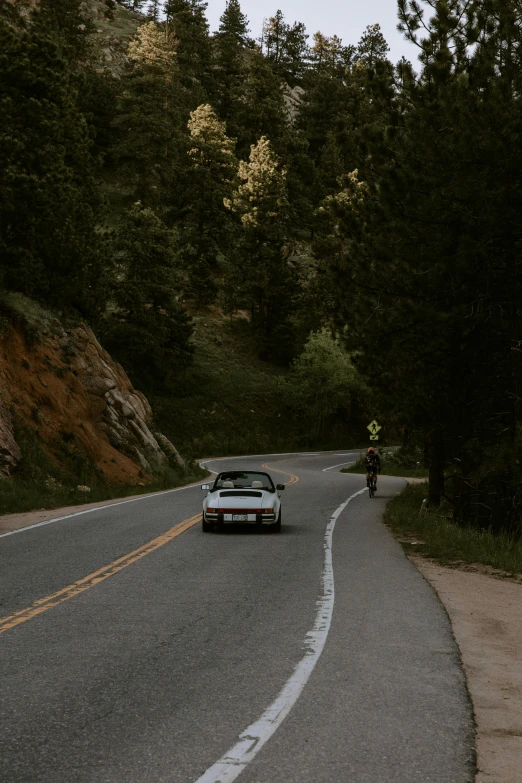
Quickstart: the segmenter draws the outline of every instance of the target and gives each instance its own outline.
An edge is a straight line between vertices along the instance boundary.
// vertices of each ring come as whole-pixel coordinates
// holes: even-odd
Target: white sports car
[[[224,471],[217,475],[213,485],[203,484],[201,488],[208,492],[203,502],[202,530],[209,533],[216,525],[221,527],[225,524],[240,523],[252,523],[259,527],[267,525],[276,532],[281,531],[281,507],[280,492],[286,488],[284,484],[274,485],[268,473],[252,471],[236,471]]]

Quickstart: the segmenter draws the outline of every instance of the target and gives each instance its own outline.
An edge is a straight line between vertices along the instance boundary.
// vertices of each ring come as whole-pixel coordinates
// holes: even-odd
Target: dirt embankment
[[[27,299],[27,312],[21,317],[3,317],[0,335],[0,475],[9,476],[15,471],[21,455],[15,436],[13,425],[31,430],[36,435],[43,450],[66,471],[83,460],[110,484],[129,484],[146,482],[153,473],[173,460],[182,462],[174,447],[166,438],[151,431],[152,411],[145,396],[133,388],[125,372],[100,345],[91,329],[82,324],[66,326],[52,316],[44,315]]]
[[[460,648],[474,710],[477,728],[477,772],[476,783],[519,783],[522,779],[522,585],[519,581],[496,578],[490,575],[446,567],[412,555],[411,559],[436,590],[450,617],[457,642]]]

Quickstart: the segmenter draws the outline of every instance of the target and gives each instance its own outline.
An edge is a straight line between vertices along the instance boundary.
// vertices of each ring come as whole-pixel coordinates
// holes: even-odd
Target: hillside
[[[10,510],[23,510],[45,503],[52,506],[88,495],[89,499],[121,494],[136,489],[156,486],[158,481],[173,485],[180,482],[188,473],[185,463],[172,443],[162,434],[152,430],[153,413],[147,398],[132,386],[125,372],[100,345],[91,329],[82,322],[60,318],[23,295],[2,295],[0,305],[0,513]]]
[[[192,457],[286,450],[298,447],[301,442],[298,432],[298,423],[288,407],[282,393],[280,381],[285,374],[284,369],[258,359],[249,334],[248,325],[244,320],[227,318],[216,308],[209,308],[208,313],[195,315],[193,343],[195,349],[193,365],[181,380],[175,393],[169,396],[150,395],[157,426],[171,438],[175,437],[176,442],[183,454]]]

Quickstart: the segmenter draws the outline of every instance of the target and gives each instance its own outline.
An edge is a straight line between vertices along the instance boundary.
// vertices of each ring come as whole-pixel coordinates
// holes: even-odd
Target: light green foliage
[[[225,206],[239,215],[245,230],[260,230],[271,234],[270,227],[275,227],[275,232],[284,219],[284,210],[287,205],[286,190],[286,170],[280,167],[277,159],[274,155],[269,141],[266,137],[262,137],[256,145],[252,145],[249,162],[240,161],[238,175],[241,183],[230,199],[226,200]]]
[[[178,75],[177,41],[171,28],[165,25],[159,26],[153,22],[147,22],[138,29],[136,36],[129,44],[129,67],[122,80],[116,116],[113,123],[117,133],[117,140],[112,153],[120,175],[134,196],[145,205],[165,210],[170,196],[179,181],[183,143],[181,139],[182,115],[180,108],[180,90]]]
[[[181,242],[179,252],[190,278],[190,287],[198,305],[213,302],[217,297],[217,283],[215,278],[219,273],[219,257],[230,247],[231,231],[231,217],[223,202],[231,195],[238,165],[234,152],[235,142],[226,135],[225,123],[220,121],[210,105],[204,103],[191,113],[188,125],[190,136],[188,173],[185,191],[186,204],[180,236]]]
[[[325,327],[311,334],[301,354],[291,365],[289,374],[283,383],[285,394],[291,406],[300,412],[314,436],[320,438],[330,417],[342,407],[348,415],[354,401],[362,399],[365,391],[364,383],[354,366],[352,355],[348,354],[340,341],[332,336],[331,330]]]
[[[225,206],[238,216],[242,232],[238,245],[238,254],[229,274],[230,285],[236,295],[227,299],[228,308],[246,308],[250,311],[253,330],[257,337],[260,355],[266,358],[283,357],[290,342],[288,338],[289,322],[292,312],[295,293],[295,272],[287,263],[288,252],[285,244],[288,234],[288,202],[286,188],[286,172],[273,152],[269,140],[263,136],[256,145],[252,145],[249,162],[240,161],[238,176],[240,183],[230,199],[225,199]]]

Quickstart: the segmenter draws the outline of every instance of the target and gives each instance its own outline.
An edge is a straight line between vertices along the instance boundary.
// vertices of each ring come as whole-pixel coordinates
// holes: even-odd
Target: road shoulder
[[[490,575],[446,567],[413,554],[410,559],[435,590],[449,614],[456,640],[459,646],[473,704],[477,728],[477,771],[476,783],[519,783],[522,761],[522,584]]]
[[[18,530],[52,520],[100,508],[108,507],[126,502],[132,502],[171,492],[178,491],[200,485],[205,479],[200,480],[168,490],[160,490],[153,492],[144,492],[143,494],[129,495],[119,498],[63,507],[52,509],[43,509],[26,512],[8,514],[0,516],[0,536]]]

